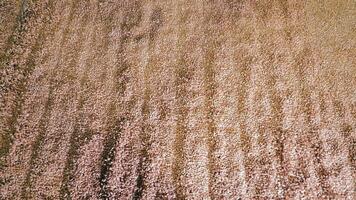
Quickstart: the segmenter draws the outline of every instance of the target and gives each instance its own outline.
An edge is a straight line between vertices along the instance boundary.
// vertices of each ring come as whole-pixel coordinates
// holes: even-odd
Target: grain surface
[[[352,0],[301,1],[297,0],[119,0],[65,0],[61,1],[43,0],[2,0],[0,7],[0,199],[351,199],[355,198],[356,162],[356,87],[355,42],[356,2]]]

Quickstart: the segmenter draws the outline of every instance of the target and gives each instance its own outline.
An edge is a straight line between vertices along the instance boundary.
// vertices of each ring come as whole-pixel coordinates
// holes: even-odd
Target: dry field
[[[356,164],[356,0],[348,0],[113,0],[0,0],[0,199],[181,199],[355,199]]]

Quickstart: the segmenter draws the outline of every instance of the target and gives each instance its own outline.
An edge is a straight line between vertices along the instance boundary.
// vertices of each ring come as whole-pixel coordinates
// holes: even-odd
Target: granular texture
[[[326,0],[322,1],[278,0],[75,0],[1,0],[0,5],[0,199],[241,199],[355,199],[356,93],[355,40],[356,0]]]

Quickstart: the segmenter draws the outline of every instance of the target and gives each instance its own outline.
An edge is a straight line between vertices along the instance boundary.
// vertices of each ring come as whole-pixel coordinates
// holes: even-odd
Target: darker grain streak
[[[175,68],[175,91],[177,111],[177,116],[174,145],[173,150],[174,159],[173,162],[174,162],[172,167],[173,181],[175,185],[174,190],[175,195],[177,199],[186,199],[186,188],[185,184],[183,180],[183,174],[185,159],[185,155],[184,148],[186,136],[188,130],[187,123],[187,118],[188,110],[186,98],[188,94],[187,87],[189,85],[191,77],[190,72],[188,68],[187,60],[188,53],[186,53],[184,48],[186,44],[187,31],[184,25],[188,20],[182,16],[179,21],[180,31],[178,38],[178,46],[180,51],[178,60],[177,65]]]
[[[221,44],[217,35],[214,33],[221,30],[215,30],[215,28],[218,24],[223,14],[215,10],[214,10],[212,5],[207,6],[208,11],[204,17],[204,21],[205,27],[203,32],[204,34],[203,46],[204,68],[204,90],[205,94],[204,98],[205,116],[205,120],[207,127],[207,132],[206,139],[207,137],[208,159],[208,174],[209,180],[208,187],[209,197],[213,199],[217,198],[217,191],[218,187],[217,178],[219,175],[219,170],[217,160],[215,154],[217,146],[216,129],[216,125],[214,117],[216,110],[213,103],[216,93],[215,71],[214,66],[217,55],[218,50]]]
[[[111,115],[115,120],[109,128],[109,132],[105,139],[104,148],[101,157],[100,167],[99,186],[100,186],[99,195],[98,195],[100,199],[111,199],[111,192],[108,186],[108,182],[110,177],[112,165],[116,155],[116,149],[123,127],[125,123],[128,119],[123,116],[116,116],[112,113],[115,109],[111,103],[112,108],[110,110]],[[122,98],[122,96],[125,92],[126,86],[126,82],[120,78],[124,76],[125,70],[117,70],[122,73],[117,73],[117,81],[116,85],[117,85],[116,91],[119,95],[119,98]],[[128,113],[130,112],[130,108],[126,108],[128,109]]]
[[[126,43],[129,39],[131,39],[133,35],[132,31],[135,27],[139,25],[142,20],[142,6],[140,1],[134,1],[130,7],[124,10],[124,17],[123,21],[121,25],[122,35],[121,37],[122,43]]]
[[[215,91],[214,71],[212,66],[213,60],[209,60],[207,65],[205,69],[206,82],[208,86],[205,91],[207,96],[206,98],[206,102],[207,114],[206,116],[208,124],[208,144],[209,174],[210,175],[209,182],[210,189],[209,193],[212,198],[214,198],[214,190],[216,179],[218,175],[216,169],[216,160],[214,154],[216,150],[217,143],[215,134],[216,132],[216,127],[214,117],[215,109],[212,102],[216,92]],[[215,55],[211,55],[209,56],[213,56]]]
[[[129,41],[133,36],[132,31],[135,27],[139,25],[142,20],[142,14],[141,3],[138,1],[134,1],[128,8],[124,9],[124,15],[122,23],[120,24],[120,28],[122,32],[118,52],[118,66],[114,73],[116,81],[114,91],[115,95],[116,93],[121,102],[121,100],[125,94],[127,81],[129,81],[125,74],[129,69],[129,63],[126,62],[123,56],[126,46]],[[119,129],[111,129],[107,136],[105,140],[107,141],[104,145],[104,149],[101,158],[102,161],[100,165],[100,174],[99,180],[100,190],[98,195],[100,199],[107,199],[111,198],[111,192],[108,186],[108,180],[110,179],[110,175],[113,162],[115,157],[117,144],[121,134],[121,130],[123,125],[127,120],[122,116],[117,117],[113,114],[111,114],[113,118],[117,118],[114,120],[120,123]],[[138,183],[142,182],[140,179]],[[109,27],[108,30],[112,30]],[[128,109],[128,113],[131,111]]]
[[[163,16],[162,9],[157,7],[157,8],[154,9],[151,15],[150,22],[151,26],[150,24],[149,36],[149,40],[152,42],[156,37],[158,33],[160,27],[162,26],[163,22]]]
[[[40,153],[41,147],[45,138],[45,134],[49,122],[53,107],[53,85],[49,85],[49,91],[47,99],[44,108],[44,112],[39,123],[39,132],[32,146],[31,154],[29,164],[29,168],[26,173],[25,179],[22,185],[21,194],[21,198],[24,199],[28,199],[29,192],[27,190],[31,188],[32,186],[31,182],[31,178],[33,174],[33,170],[35,166],[36,160],[38,157]]]
[[[59,87],[59,83],[53,77],[49,77],[50,81],[48,97],[45,104],[45,110],[43,115],[41,118],[39,126],[40,130],[37,137],[36,137],[35,141],[32,145],[32,151],[30,159],[29,169],[26,173],[25,180],[22,187],[21,193],[21,197],[26,199],[27,198],[29,194],[26,190],[31,187],[31,177],[33,169],[34,166],[35,168],[35,163],[41,149],[41,145],[44,139],[45,139],[45,135],[47,127],[48,122],[49,124],[50,116],[52,111],[53,97],[53,91],[54,89]],[[69,21],[65,28],[64,34],[60,43],[62,48],[62,46],[66,43],[69,31],[69,25],[73,18],[74,12],[76,5],[72,4],[69,16]],[[59,53],[60,55],[62,54],[62,50],[61,48]],[[59,63],[57,63],[57,68],[59,67]]]
[[[272,131],[272,143],[275,149],[275,155],[277,159],[277,175],[278,187],[282,192],[278,195],[278,199],[286,199],[285,194],[288,189],[287,178],[287,171],[286,173],[287,164],[284,157],[285,149],[285,145],[284,147],[286,136],[286,132],[283,128],[283,99],[278,92],[277,85],[278,72],[278,68],[276,66],[271,73],[270,71],[270,76],[268,81],[268,85],[270,89],[271,95],[272,119],[270,120],[268,128]],[[274,61],[277,59],[275,53],[273,53],[273,50],[269,50],[268,53],[269,60],[267,66],[275,65]]]
[[[189,82],[190,77],[187,65],[183,55],[179,60],[178,65],[176,71],[176,78],[175,83],[178,113],[177,122],[177,126],[175,131],[174,152],[174,162],[172,170],[173,174],[173,178],[175,185],[175,196],[179,199],[185,199],[185,193],[186,189],[183,180],[183,172],[185,160],[184,146],[188,127],[187,126],[187,118],[188,112],[187,101],[185,100],[187,93],[188,95],[187,87],[190,81]]]
[[[30,54],[28,58],[25,63],[25,69],[19,71],[22,75],[22,79],[10,86],[9,86],[8,90],[11,90],[11,88],[17,88],[16,94],[11,116],[9,120],[9,127],[5,134],[5,147],[0,150],[0,156],[6,156],[9,152],[10,146],[11,148],[12,138],[15,134],[16,130],[16,126],[18,125],[18,119],[21,114],[24,101],[24,95],[26,91],[28,79],[34,70],[36,66],[35,59],[38,55],[40,51],[43,47],[44,40],[41,38],[45,38],[47,34],[46,29],[46,24],[51,23],[48,21],[44,21],[39,31],[40,32],[36,39],[35,44],[31,47]],[[48,5],[49,9],[49,16],[52,16],[53,12],[50,12],[54,9],[53,6],[53,2]]]
[[[80,95],[78,103],[78,108],[79,116],[75,119],[73,132],[70,136],[69,142],[69,146],[64,167],[62,174],[62,182],[60,190],[61,199],[67,199],[71,198],[70,188],[70,183],[74,178],[74,174],[75,163],[79,156],[79,149],[82,145],[84,141],[90,138],[94,134],[89,130],[82,132],[80,130],[80,126],[79,122],[83,117],[81,112],[84,105],[85,99]],[[89,19],[89,15],[90,14],[86,13],[79,29],[79,37],[74,46],[77,47],[72,59],[69,65],[74,70],[78,65],[79,60],[79,56],[83,49],[83,44],[84,40],[83,36],[84,32],[83,30],[85,26],[87,26]],[[86,72],[85,70],[82,80],[81,78],[80,88],[84,88],[85,81],[87,78],[88,63],[86,63]]]
[[[261,23],[266,24],[268,20],[269,20],[272,15],[271,13],[272,11],[273,6],[274,6],[272,2],[270,1],[254,1],[252,2],[253,8],[256,10],[253,12],[257,13],[258,17],[258,19]]]
[[[350,163],[353,170],[355,171],[356,169],[356,139],[351,136],[353,134],[351,134],[353,130],[352,126],[348,124],[343,124],[341,132],[345,140],[348,145],[347,150],[348,148],[348,159]]]
[[[312,62],[311,57],[311,51],[309,48],[305,48],[296,58],[296,66],[299,79],[300,77],[300,82],[302,90],[302,106],[305,106],[303,111],[306,115],[307,131],[307,139],[309,144],[310,144],[313,156],[313,161],[315,165],[316,170],[316,174],[320,182],[322,191],[322,196],[330,198],[334,198],[334,193],[331,187],[327,181],[329,174],[323,165],[322,160],[324,150],[323,150],[322,146],[322,142],[319,136],[319,131],[317,131],[317,127],[314,126],[312,120],[313,111],[309,88],[306,78],[305,74],[308,67]],[[322,101],[320,106],[322,110],[325,106]]]
[[[105,140],[104,147],[101,157],[100,166],[100,172],[99,181],[100,191],[99,198],[102,199],[110,199],[110,190],[108,187],[109,176],[111,172],[111,168],[113,164],[113,161],[115,157],[116,148],[118,141],[119,138],[121,134],[123,124],[125,123],[126,119],[122,117],[122,118],[119,117],[113,127],[110,128],[111,132]]]
[[[245,2],[242,0],[223,0],[224,4],[224,10],[220,11],[223,13],[227,14],[227,18],[230,18],[231,21],[233,21],[237,20],[241,18],[241,10],[243,9]],[[217,2],[219,2],[218,0]]]
[[[251,75],[251,68],[250,66],[252,62],[252,58],[246,55],[242,54],[242,55],[237,56],[238,62],[238,69],[237,69],[240,78],[238,86],[238,92],[237,96],[238,100],[237,109],[238,114],[237,118],[240,125],[240,143],[243,155],[244,155],[243,164],[245,169],[246,175],[246,183],[249,188],[250,182],[250,178],[252,174],[251,168],[250,159],[248,155],[251,149],[251,136],[248,134],[247,129],[246,119],[245,117],[247,113],[246,106],[247,108],[246,98],[247,100],[247,90],[249,83]]]
[[[141,148],[139,155],[139,161],[137,169],[137,176],[135,189],[132,197],[134,200],[141,199],[146,188],[146,185],[145,180],[148,173],[148,171],[147,167],[149,166],[150,162],[149,151],[151,144],[149,133],[152,132],[152,126],[147,122],[150,112],[149,103],[148,105],[149,100],[149,96],[151,92],[147,87],[145,90],[144,98],[144,102],[141,111],[143,118],[143,124],[141,130],[140,138]]]
[[[279,0],[278,3],[281,9],[283,17],[286,19],[289,19],[290,17],[290,11],[288,9],[288,0]]]
[[[14,51],[14,47],[21,45],[23,41],[23,36],[26,31],[25,27],[27,23],[33,14],[28,5],[28,0],[21,0],[20,9],[18,14],[16,18],[16,23],[12,31],[12,33],[8,38],[5,44],[4,51],[0,56],[1,66],[0,70],[1,69],[5,68],[9,63],[10,59],[14,56],[15,52]]]
[[[336,100],[333,101],[333,106],[336,112],[338,119],[336,120],[340,120],[340,130],[344,143],[345,141],[346,147],[340,147],[337,145],[333,145],[334,154],[339,153],[345,148],[347,151],[347,157],[348,163],[351,168],[353,178],[355,175],[356,167],[356,140],[352,135],[353,127],[346,121],[345,116],[346,118],[346,112],[345,105],[343,105],[342,101]],[[346,166],[344,166],[336,165],[333,169],[331,174],[334,176],[339,176],[341,169]]]
[[[141,132],[140,136],[141,148],[139,157],[139,161],[137,169],[137,174],[136,185],[133,194],[133,199],[141,199],[146,189],[146,182],[147,174],[149,173],[148,168],[151,162],[149,155],[149,151],[151,148],[151,144],[152,142],[149,133],[152,132],[152,126],[147,121],[149,117],[150,111],[149,103],[150,101],[152,91],[148,87],[146,83],[144,94],[144,100],[141,111],[143,118],[143,123]],[[150,29],[148,37],[148,41],[149,51],[151,51],[154,47],[155,43],[154,41],[157,36],[159,29],[162,25],[163,19],[161,8],[156,7],[151,14],[150,19]],[[148,73],[148,70],[151,70],[152,65],[148,61],[147,69],[145,69],[145,73]],[[145,83],[147,78],[145,74]]]
[[[215,197],[216,182],[218,174],[217,162],[215,157],[215,153],[217,146],[217,140],[215,135],[216,131],[216,126],[214,118],[215,108],[213,104],[213,100],[216,94],[216,86],[215,79],[214,62],[216,55],[216,53],[214,49],[218,48],[218,44],[214,43],[210,48],[206,49],[205,55],[206,63],[204,69],[205,98],[204,103],[206,110],[206,118],[208,133],[207,132],[208,152],[208,162],[209,184],[209,194],[210,198],[214,199]]]
[[[110,189],[108,186],[108,182],[110,177],[111,172],[111,168],[113,164],[112,162],[115,157],[115,153],[117,142],[121,134],[122,128],[123,123],[125,122],[125,118],[116,118],[116,122],[109,122],[110,124],[108,126],[109,132],[105,138],[103,150],[100,157],[100,174],[98,178],[99,186],[99,191],[98,195],[97,195],[99,199],[107,199],[111,198]],[[106,16],[102,16],[101,21],[106,25],[104,28],[105,35],[105,39],[102,43],[102,46],[99,46],[99,49],[103,49],[101,56],[104,56],[107,51],[109,47],[110,39],[110,35],[113,28],[114,17],[113,16],[116,9],[112,9],[110,13]],[[115,110],[113,102],[111,103],[110,112],[111,116],[115,114],[111,113]],[[120,77],[120,68],[114,75],[118,78]],[[119,47],[119,51],[122,51],[122,39]],[[126,69],[122,70],[121,71],[122,74]],[[115,90],[119,90],[116,87]],[[104,15],[106,13],[101,13]]]

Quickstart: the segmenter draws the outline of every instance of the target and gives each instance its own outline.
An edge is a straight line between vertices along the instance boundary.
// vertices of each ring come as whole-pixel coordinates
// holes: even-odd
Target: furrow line
[[[319,131],[318,133],[317,128],[313,123],[313,115],[314,111],[312,101],[310,96],[311,94],[310,90],[307,85],[307,78],[305,74],[308,67],[306,67],[312,63],[310,55],[311,53],[309,49],[305,48],[297,58],[297,73],[299,78],[301,90],[301,106],[304,106],[304,110],[303,108],[302,111],[306,116],[307,134],[308,149],[309,147],[312,152],[312,162],[314,165],[316,172],[317,178],[320,183],[322,193],[320,197],[332,197],[332,193],[331,188],[326,179],[327,177],[327,172],[323,165],[321,161],[323,154],[323,147],[322,142],[319,136]],[[323,109],[323,105],[322,101],[320,105]]]
[[[204,99],[205,115],[205,120],[207,124],[207,135],[206,135],[208,151],[208,162],[209,184],[209,196],[213,199],[217,198],[215,192],[216,188],[217,173],[217,162],[215,156],[217,145],[215,116],[214,98],[216,97],[215,69],[215,61],[217,54],[217,50],[215,50],[220,48],[220,44],[215,37],[212,31],[213,26],[215,25],[211,16],[205,16],[206,24],[204,33],[207,34],[205,37],[204,43],[207,47],[203,47],[204,57],[204,89],[205,95]],[[208,13],[212,13],[210,4],[208,8]],[[213,37],[212,41],[210,42],[211,37]]]
[[[18,124],[18,119],[22,112],[23,105],[28,82],[28,78],[30,77],[36,66],[36,59],[39,55],[40,52],[43,47],[45,41],[44,40],[49,33],[46,25],[51,24],[51,21],[43,21],[39,30],[39,34],[37,35],[35,44],[31,48],[28,58],[26,60],[25,65],[26,67],[22,73],[22,77],[23,76],[16,87],[17,91],[15,95],[14,105],[12,105],[12,111],[9,120],[9,124],[8,129],[5,133],[6,137],[5,138],[5,144],[6,146],[1,149],[0,155],[7,156],[11,147],[12,139],[10,138],[14,137],[16,131],[16,127]],[[54,7],[54,3],[50,0],[48,7],[48,14],[50,18],[53,14]]]
[[[141,20],[142,16],[141,5],[139,1],[135,1],[132,6],[128,7],[124,12],[123,20],[120,25],[121,35],[119,41],[119,46],[117,52],[118,59],[116,64],[117,66],[114,70],[114,87],[112,92],[118,100],[119,104],[118,109],[118,114],[112,112],[116,110],[115,107],[115,100],[110,103],[109,119],[108,130],[109,130],[108,134],[104,140],[104,146],[103,151],[101,156],[100,167],[100,175],[99,180],[100,190],[99,195],[100,199],[106,199],[111,197],[112,192],[108,186],[114,160],[115,160],[117,147],[122,133],[123,126],[127,123],[128,119],[126,115],[130,113],[131,107],[125,108],[124,104],[126,104],[123,99],[126,91],[127,85],[126,75],[130,70],[130,66],[125,60],[124,54],[127,44],[132,37],[132,33],[131,32],[134,27],[138,26]]]
[[[175,68],[175,92],[177,111],[177,115],[175,131],[175,137],[173,151],[173,164],[172,169],[173,179],[175,186],[175,197],[178,199],[185,199],[186,188],[184,182],[183,172],[185,160],[185,153],[184,148],[187,131],[187,117],[188,111],[185,99],[188,91],[186,87],[189,83],[189,73],[187,64],[185,60],[186,55],[184,50],[186,37],[186,32],[184,24],[186,23],[181,15],[177,17],[178,21],[177,48],[178,59],[177,64]],[[182,6],[179,3],[178,7]],[[176,9],[179,10],[179,8]]]
[[[91,133],[83,135],[80,132],[80,126],[79,122],[83,117],[81,112],[83,108],[84,104],[84,97],[80,93],[78,98],[77,109],[78,115],[75,119],[73,131],[69,139],[69,146],[64,167],[62,174],[62,181],[60,191],[60,199],[66,199],[71,198],[70,188],[69,190],[70,183],[73,178],[73,172],[75,165],[76,160],[78,159],[79,153],[78,151],[80,147],[84,140],[89,139],[86,137],[90,137]],[[85,41],[84,35],[89,23],[89,10],[85,10],[84,18],[80,23],[81,25],[78,30],[77,34],[79,35],[77,40],[75,44],[76,50],[73,56],[73,58],[69,64],[70,67],[75,69],[78,65],[80,56],[84,50],[83,46]],[[84,74],[80,79],[80,84],[79,88],[83,89],[88,75],[87,75],[89,68],[86,62]],[[97,12],[92,18],[95,20]],[[93,38],[95,35],[91,33]],[[95,31],[92,28],[91,31]],[[94,40],[92,38],[89,40]]]
[[[39,132],[33,144],[32,145],[32,151],[29,163],[29,168],[26,174],[24,182],[22,186],[21,197],[23,198],[27,198],[28,194],[27,189],[31,188],[31,173],[33,169],[35,163],[40,151],[41,147],[42,144],[45,137],[45,133],[49,122],[53,106],[53,100],[54,102],[53,95],[53,91],[55,88],[55,83],[53,79],[53,73],[51,74],[48,92],[48,96],[45,105],[45,110],[39,124]],[[70,10],[71,8],[70,12],[68,22],[65,27],[64,31],[60,44],[61,47],[67,42],[69,33],[69,25],[72,20],[74,16],[75,4],[72,4]],[[62,48],[58,50],[61,56],[64,53],[62,52],[63,48]],[[58,67],[60,63],[58,62],[56,66]]]

